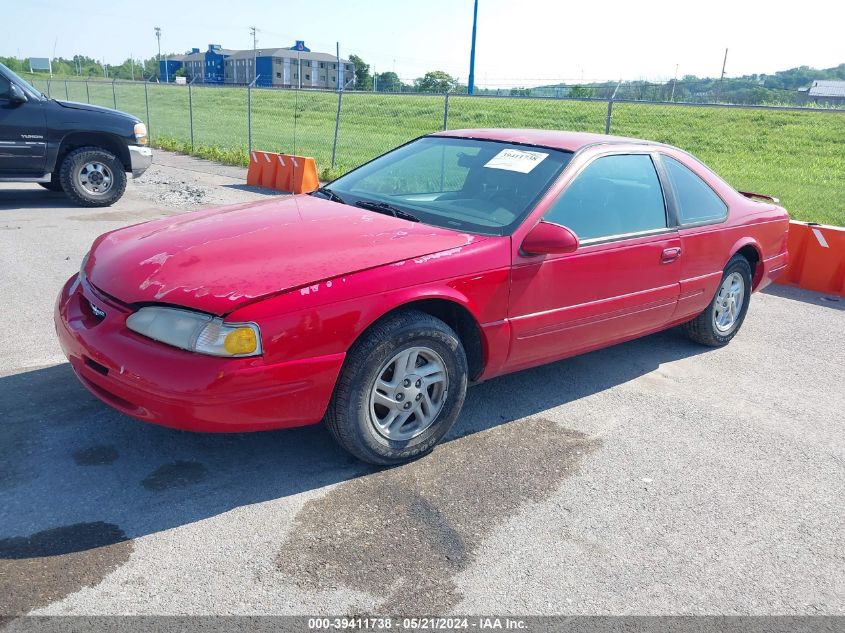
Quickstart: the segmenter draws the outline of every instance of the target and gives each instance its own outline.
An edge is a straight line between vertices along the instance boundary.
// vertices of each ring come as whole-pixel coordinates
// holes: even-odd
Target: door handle
[[[665,248],[662,253],[661,263],[669,263],[673,262],[679,258],[682,252],[681,247]]]

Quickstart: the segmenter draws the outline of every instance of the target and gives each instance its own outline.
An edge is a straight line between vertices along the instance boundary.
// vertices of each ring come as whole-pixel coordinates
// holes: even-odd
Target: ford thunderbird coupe
[[[441,440],[459,416],[468,385],[677,326],[702,345],[723,346],[736,336],[746,315],[751,294],[769,284],[786,265],[788,216],[775,198],[737,191],[691,155],[669,145],[605,135],[536,130],[474,129],[430,134],[394,149],[310,194],[199,211],[119,229],[100,236],[58,296],[54,317],[61,346],[83,385],[102,401],[121,412],[152,423],[201,432],[244,432],[323,423],[343,447],[362,460],[384,466],[424,456]]]

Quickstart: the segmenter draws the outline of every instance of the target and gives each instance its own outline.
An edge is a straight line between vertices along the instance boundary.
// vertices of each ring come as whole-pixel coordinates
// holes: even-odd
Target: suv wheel
[[[63,160],[60,171],[60,182],[65,193],[80,206],[97,207],[109,206],[118,200],[124,193],[127,180],[123,165],[111,152],[95,147],[83,147],[70,152]]]

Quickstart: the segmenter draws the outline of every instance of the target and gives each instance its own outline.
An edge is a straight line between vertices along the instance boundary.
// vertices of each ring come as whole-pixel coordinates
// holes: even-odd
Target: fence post
[[[89,84],[87,80],[85,82],[86,92],[86,96],[88,104],[90,104],[91,103],[90,96]]]
[[[145,102],[147,125],[147,132],[149,141],[152,142],[151,126],[150,117],[149,103],[148,92],[148,82],[145,78],[144,82]],[[87,81],[86,84],[87,87]]]
[[[333,142],[332,155],[331,166],[333,169],[336,165],[336,154],[338,137],[339,129],[339,124],[341,113],[342,96],[343,92],[339,90],[338,95],[338,99],[336,119],[336,123]]]
[[[68,81],[66,79],[64,82],[65,86],[66,100],[68,100],[69,102],[69,100]]]
[[[248,151],[251,152],[252,150],[252,132],[251,109],[251,89],[252,83],[247,84],[247,95],[248,117]]]
[[[47,80],[47,94],[48,98],[51,98],[51,80]]]
[[[194,149],[194,129],[193,122],[192,99],[192,88],[193,78],[188,84],[189,110],[189,118],[190,134],[191,150],[193,153]]]
[[[449,93],[446,91],[444,101],[444,110],[443,129],[445,132],[448,128],[448,124],[449,102]]]
[[[115,78],[112,82],[113,100],[113,106],[116,111],[117,108],[116,97],[116,93],[115,86],[116,80]]]
[[[608,105],[606,118],[605,125],[605,134],[610,134],[611,127],[612,123],[613,98],[608,100]]]

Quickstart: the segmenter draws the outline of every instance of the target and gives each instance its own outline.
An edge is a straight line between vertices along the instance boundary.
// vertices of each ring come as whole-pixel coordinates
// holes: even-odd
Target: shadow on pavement
[[[18,189],[10,189],[5,187],[0,190],[0,211],[9,210],[18,210],[28,208],[80,208],[61,192],[52,192],[45,189],[36,184],[32,185],[23,185]]]
[[[195,434],[153,426],[121,415],[102,404],[81,387],[67,363],[0,377],[0,559],[17,560],[84,551],[99,548],[198,521],[249,504],[281,498],[373,473],[378,470],[354,460],[334,444],[322,426],[249,434]],[[634,379],[664,364],[706,351],[672,330],[596,352],[493,380],[470,389],[462,415],[450,435],[450,439],[467,436],[559,406]],[[432,468],[438,460],[437,451],[428,459]]]
[[[291,195],[291,193],[279,191],[272,189],[266,188],[243,184],[225,184],[221,187],[235,190],[248,192],[270,196],[281,196],[286,197]]]
[[[820,293],[792,286],[776,284],[771,284],[762,291],[763,293],[787,299],[804,302],[829,308],[836,310],[845,310],[845,298],[832,294]]]

